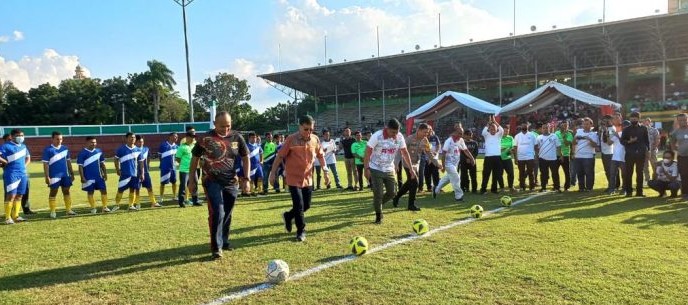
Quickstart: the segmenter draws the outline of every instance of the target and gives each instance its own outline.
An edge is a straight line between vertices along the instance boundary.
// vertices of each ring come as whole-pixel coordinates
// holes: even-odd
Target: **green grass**
[[[685,302],[685,288],[688,284],[688,269],[686,263],[688,204],[677,199],[635,198],[602,195],[604,176],[600,172],[596,178],[598,190],[583,195],[576,192],[544,195],[480,220],[363,257],[235,302],[239,304],[477,304],[680,304]],[[314,196],[313,207],[306,213],[308,238],[304,243],[293,242],[293,235],[284,232],[279,214],[291,205],[287,194],[273,194],[265,198],[240,199],[235,209],[231,241],[238,248],[219,261],[209,261],[206,207],[180,209],[168,201],[165,208],[149,209],[144,196],[143,211],[90,215],[85,205],[77,209],[79,217],[50,220],[45,210],[30,218],[28,222],[0,228],[4,242],[0,250],[0,304],[200,304],[263,282],[267,260],[278,258],[288,262],[293,274],[348,254],[347,243],[355,235],[365,236],[372,247],[409,235],[413,219],[425,218],[433,228],[466,218],[471,204],[480,204],[488,211],[500,206],[496,195],[467,195],[465,203],[455,204],[449,187],[435,201],[426,193],[418,197],[422,212],[414,213],[386,205],[384,225],[374,225],[370,192],[317,191]],[[31,165],[33,209],[47,208],[47,187],[43,186],[39,164]],[[78,182],[72,191],[75,204],[86,204]],[[113,173],[108,182],[111,200],[114,196],[116,177]],[[514,200],[526,198],[528,194],[514,194]],[[340,174],[345,171],[340,161]]]

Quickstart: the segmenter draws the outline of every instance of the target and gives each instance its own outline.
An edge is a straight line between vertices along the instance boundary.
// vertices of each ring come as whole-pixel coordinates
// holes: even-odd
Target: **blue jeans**
[[[579,190],[592,190],[594,185],[594,172],[595,158],[575,158],[574,161],[575,167],[576,167]]]
[[[610,164],[610,176],[609,181],[619,181],[622,174],[625,170],[625,162],[621,161],[616,161],[612,160]],[[616,191],[619,187],[621,185],[610,184],[608,187],[608,191],[613,192],[611,191]]]
[[[180,186],[178,190],[178,204],[183,207],[184,203],[186,194],[186,190],[188,182],[189,177],[189,173],[179,171],[179,176]],[[191,194],[193,204],[196,205],[198,204],[198,196],[197,192],[195,192]]]
[[[203,183],[204,188],[208,202],[209,217],[208,218],[210,230],[210,244],[212,252],[218,252],[223,245],[229,245],[229,234],[233,209],[236,201],[238,190],[236,185],[230,186],[224,186],[216,182],[206,179]]]
[[[332,173],[333,174],[336,187],[340,188],[341,186],[337,171],[336,164],[327,164],[327,166]],[[315,167],[316,177],[316,188],[320,189],[321,175],[321,166],[313,166]]]

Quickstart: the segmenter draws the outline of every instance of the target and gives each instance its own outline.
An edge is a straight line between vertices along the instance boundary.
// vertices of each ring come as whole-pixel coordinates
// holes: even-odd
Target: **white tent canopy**
[[[519,115],[533,112],[546,107],[553,103],[562,96],[566,96],[578,101],[597,107],[605,106],[609,106],[615,109],[621,108],[620,104],[590,94],[585,92],[554,81],[548,83],[505,106],[497,114],[504,115]]]
[[[414,121],[419,122],[431,120],[436,120],[449,114],[461,107],[465,107],[473,109],[480,112],[492,114],[499,112],[500,107],[480,99],[467,94],[451,91],[447,91],[417,109],[406,116],[406,119],[414,119]]]

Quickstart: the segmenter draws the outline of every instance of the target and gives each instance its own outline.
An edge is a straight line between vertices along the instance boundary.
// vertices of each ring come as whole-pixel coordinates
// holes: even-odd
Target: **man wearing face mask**
[[[19,212],[22,196],[26,193],[28,177],[27,174],[27,166],[30,162],[30,154],[27,147],[24,144],[24,134],[22,130],[14,129],[10,132],[12,140],[6,143],[0,147],[0,164],[4,166],[3,179],[5,186],[5,199],[4,203],[5,215],[5,223],[9,225],[18,222],[26,221],[23,217],[19,216]]]
[[[681,189],[682,199],[688,200],[688,114],[682,113],[676,116],[676,121],[678,128],[674,129],[670,135],[671,147],[678,155],[678,166],[679,174],[684,177],[681,181]]]
[[[625,166],[623,182],[624,188],[626,192],[626,197],[632,197],[632,189],[631,178],[635,167],[636,173],[636,196],[640,197],[644,197],[643,192],[643,165],[650,147],[649,142],[648,132],[646,127],[639,124],[640,116],[639,112],[633,112],[630,116],[631,125],[623,130],[621,138],[621,142],[625,147]]]
[[[662,161],[656,163],[656,167],[652,179],[648,181],[649,187],[658,192],[660,198],[665,196],[668,189],[671,193],[671,198],[677,197],[677,194],[680,187],[681,179],[678,172],[678,168],[676,162],[673,161],[675,152],[670,150],[664,152]]]

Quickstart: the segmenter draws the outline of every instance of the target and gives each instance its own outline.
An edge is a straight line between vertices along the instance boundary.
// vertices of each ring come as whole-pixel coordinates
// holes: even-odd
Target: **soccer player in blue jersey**
[[[129,202],[129,210],[137,210],[135,205],[136,195],[136,190],[140,188],[140,181],[143,180],[144,175],[143,164],[143,159],[141,159],[141,149],[135,145],[136,137],[134,133],[128,132],[125,136],[125,144],[118,148],[115,155],[114,163],[117,175],[119,176],[118,189],[115,200],[117,206],[119,206],[124,191],[128,189],[129,193],[128,204]]]
[[[91,208],[91,214],[97,213],[94,195],[95,190],[99,190],[101,195],[102,209],[103,213],[111,212],[107,205],[108,201],[106,184],[107,174],[104,155],[100,148],[96,148],[97,144],[96,138],[89,135],[86,139],[86,147],[78,154],[77,163],[81,179],[82,186],[82,190],[86,191],[89,204]],[[119,209],[116,205],[113,210]]]
[[[171,184],[172,188],[172,196],[174,197],[177,192],[177,178],[175,168],[175,157],[178,147],[177,143],[178,135],[176,132],[171,132],[168,136],[167,140],[162,143],[159,148],[160,158],[160,202],[164,201],[163,197],[166,184]]]
[[[62,191],[65,205],[66,214],[70,216],[77,215],[72,209],[72,203],[70,194],[70,190],[74,178],[73,169],[68,148],[64,145],[62,145],[63,137],[59,131],[52,131],[51,144],[44,149],[42,158],[45,182],[50,189],[49,194],[49,206],[51,218],[56,218],[56,198],[59,187]]]
[[[145,145],[143,136],[139,135],[136,135],[136,145],[140,150],[140,159],[143,163],[142,167],[139,168],[143,170],[143,178],[141,179],[139,188],[136,189],[136,200],[135,202],[137,210],[140,206],[139,202],[140,198],[139,194],[141,187],[146,188],[148,192],[149,199],[152,207],[161,207],[161,204],[156,201],[154,194],[152,185],[152,181],[149,170],[150,168],[149,148]]]
[[[13,129],[10,134],[12,140],[0,146],[0,164],[2,164],[4,169],[3,175],[3,179],[5,191],[5,200],[4,204],[5,212],[5,223],[8,224],[25,221],[23,217],[19,216],[19,211],[21,207],[21,202],[22,196],[26,193],[28,177],[26,167],[30,162],[30,154],[27,148],[24,144],[24,134],[22,130],[18,129]]]
[[[251,185],[252,185],[251,189],[254,190],[249,194],[252,196],[257,196],[256,189],[257,187],[260,191],[263,186],[263,173],[262,169],[263,151],[260,144],[256,142],[258,141],[255,133],[252,132],[248,134],[248,140],[247,147],[249,151],[250,169],[251,169],[249,181],[246,181]],[[242,163],[241,158],[237,159],[239,169],[237,175],[239,177],[245,177]]]

